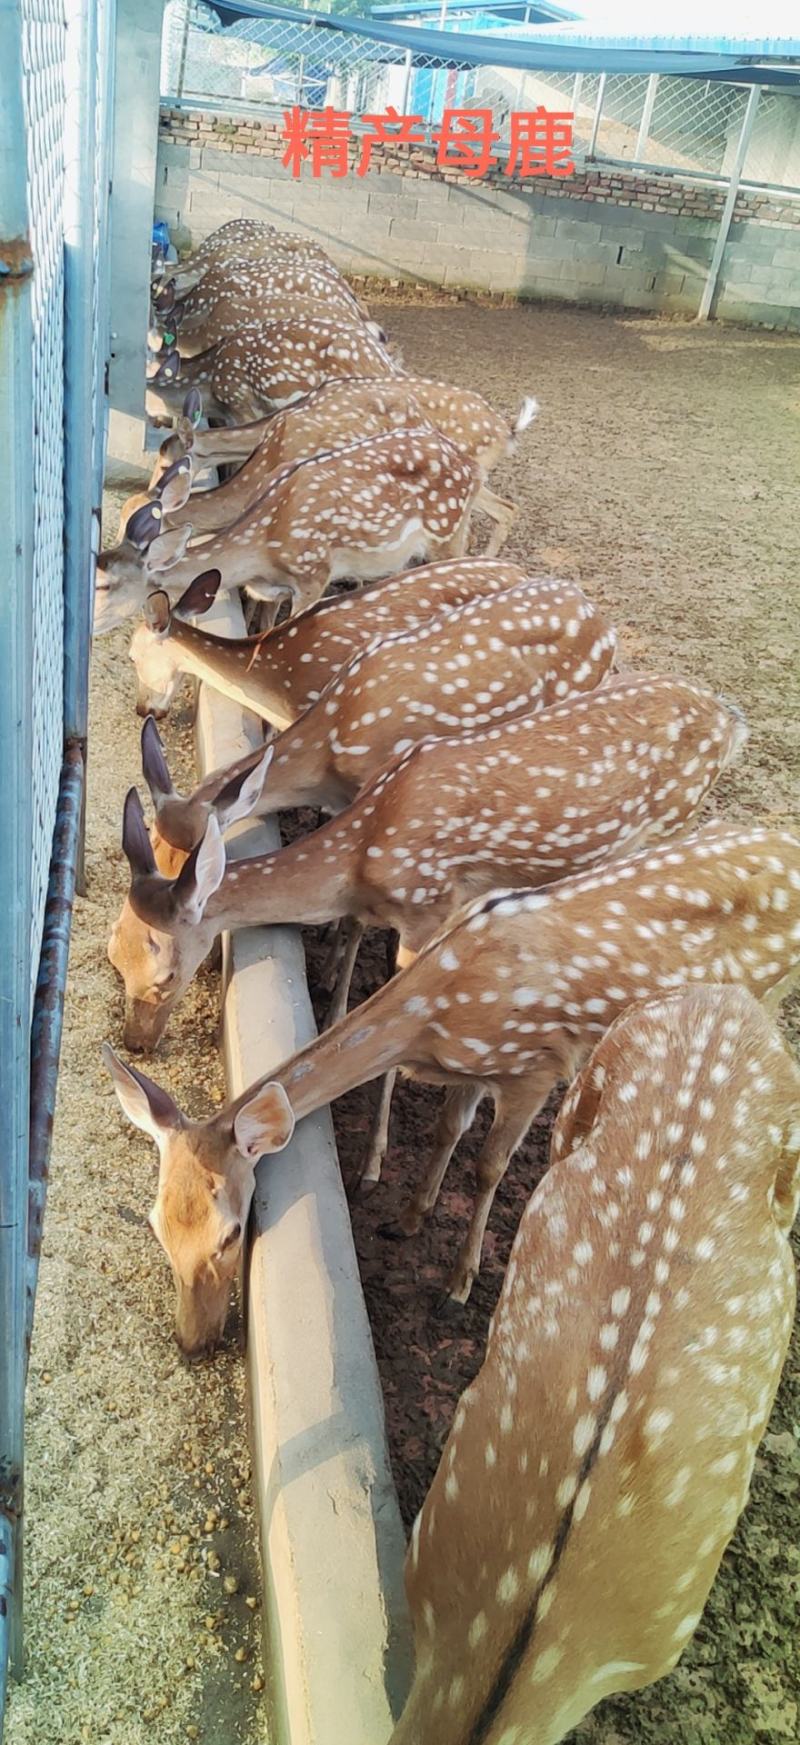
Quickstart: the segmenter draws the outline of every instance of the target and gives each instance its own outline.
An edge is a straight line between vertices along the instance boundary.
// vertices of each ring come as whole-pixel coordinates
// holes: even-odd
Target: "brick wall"
[[[168,221],[179,244],[194,243],[229,218],[245,215],[275,221],[321,242],[338,263],[353,274],[470,289],[500,294],[688,314],[696,312],[719,225],[725,190],[672,176],[590,167],[569,178],[510,178],[498,171],[476,181],[457,171],[438,171],[431,151],[377,147],[367,176],[354,175],[359,145],[352,143],[350,172],[345,178],[313,178],[307,166],[296,179],[281,165],[280,121],[175,109],[161,112],[156,213]],[[737,200],[715,311],[720,318],[800,330],[800,199],[742,192]]]

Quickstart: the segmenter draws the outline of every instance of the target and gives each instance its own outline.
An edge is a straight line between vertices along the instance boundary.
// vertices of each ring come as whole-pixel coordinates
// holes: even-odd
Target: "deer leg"
[[[331,1000],[324,1022],[323,1028],[328,1029],[346,1014],[351,981],[359,948],[364,931],[363,925],[355,917],[347,916],[340,925],[337,937],[340,958]]]
[[[452,537],[437,548],[435,555],[435,561],[440,561],[451,558],[462,558],[466,553],[468,544],[470,525],[470,514],[465,514]],[[422,561],[432,561],[431,558]]]
[[[469,1080],[447,1088],[435,1131],[432,1156],[424,1180],[412,1195],[394,1223],[383,1227],[380,1233],[397,1238],[415,1235],[436,1203],[446,1172],[454,1152],[464,1132],[469,1128],[485,1092],[485,1086],[481,1081]]]
[[[250,593],[247,583],[244,590],[246,603],[245,611],[247,634],[252,636],[261,635],[274,626],[280,604],[280,596],[264,597]]]
[[[476,1165],[477,1189],[472,1218],[449,1281],[448,1294],[450,1301],[463,1304],[467,1301],[479,1270],[484,1236],[495,1194],[513,1153],[521,1142],[559,1075],[555,1065],[547,1065],[526,1082],[498,1090],[493,1124]]]
[[[358,1194],[366,1192],[380,1181],[382,1166],[387,1151],[391,1105],[397,1074],[396,1069],[392,1069],[379,1082],[378,1101],[372,1118],[359,1173],[354,1184],[354,1192]]]
[[[489,557],[495,557],[504,545],[518,512],[516,506],[502,499],[484,484],[481,488],[473,505],[473,510],[481,511],[491,518],[495,526],[490,536],[483,555]]]

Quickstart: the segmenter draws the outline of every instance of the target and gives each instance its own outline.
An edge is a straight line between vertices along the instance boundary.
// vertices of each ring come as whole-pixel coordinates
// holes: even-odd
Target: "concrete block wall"
[[[307,165],[298,178],[281,164],[280,122],[178,109],[162,111],[155,211],[169,222],[179,244],[195,244],[225,220],[245,215],[272,221],[317,240],[352,275],[419,282],[504,295],[691,315],[697,310],[719,225],[725,190],[669,176],[586,167],[570,178],[509,178],[496,171],[479,181],[436,168],[433,154],[423,149],[378,148],[367,176],[356,177],[352,160],[347,176],[313,178]],[[739,193],[714,312],[721,318],[800,330],[800,198]]]

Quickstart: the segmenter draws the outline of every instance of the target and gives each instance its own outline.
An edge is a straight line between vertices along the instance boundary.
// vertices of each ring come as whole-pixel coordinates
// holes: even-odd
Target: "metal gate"
[[[0,1728],[8,1662],[21,1667],[23,1408],[54,1103],[72,903],[80,850],[86,743],[91,604],[105,443],[108,342],[109,141],[116,0],[0,0],[0,50],[4,91],[0,120],[0,422],[8,458],[0,473],[0,771],[4,814],[0,834],[0,1493]]]

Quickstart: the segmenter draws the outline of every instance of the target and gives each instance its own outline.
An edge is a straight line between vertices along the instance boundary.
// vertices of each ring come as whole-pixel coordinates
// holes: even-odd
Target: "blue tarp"
[[[545,71],[654,73],[743,84],[754,83],[800,87],[800,67],[778,63],[755,64],[745,56],[621,48],[549,44],[541,35],[528,41],[509,35],[459,33],[457,50],[452,32],[386,23],[375,23],[368,18],[317,14],[251,0],[209,0],[224,26],[241,19],[272,20],[336,33],[439,59],[445,67],[464,69],[477,66],[503,66],[517,70]]]

